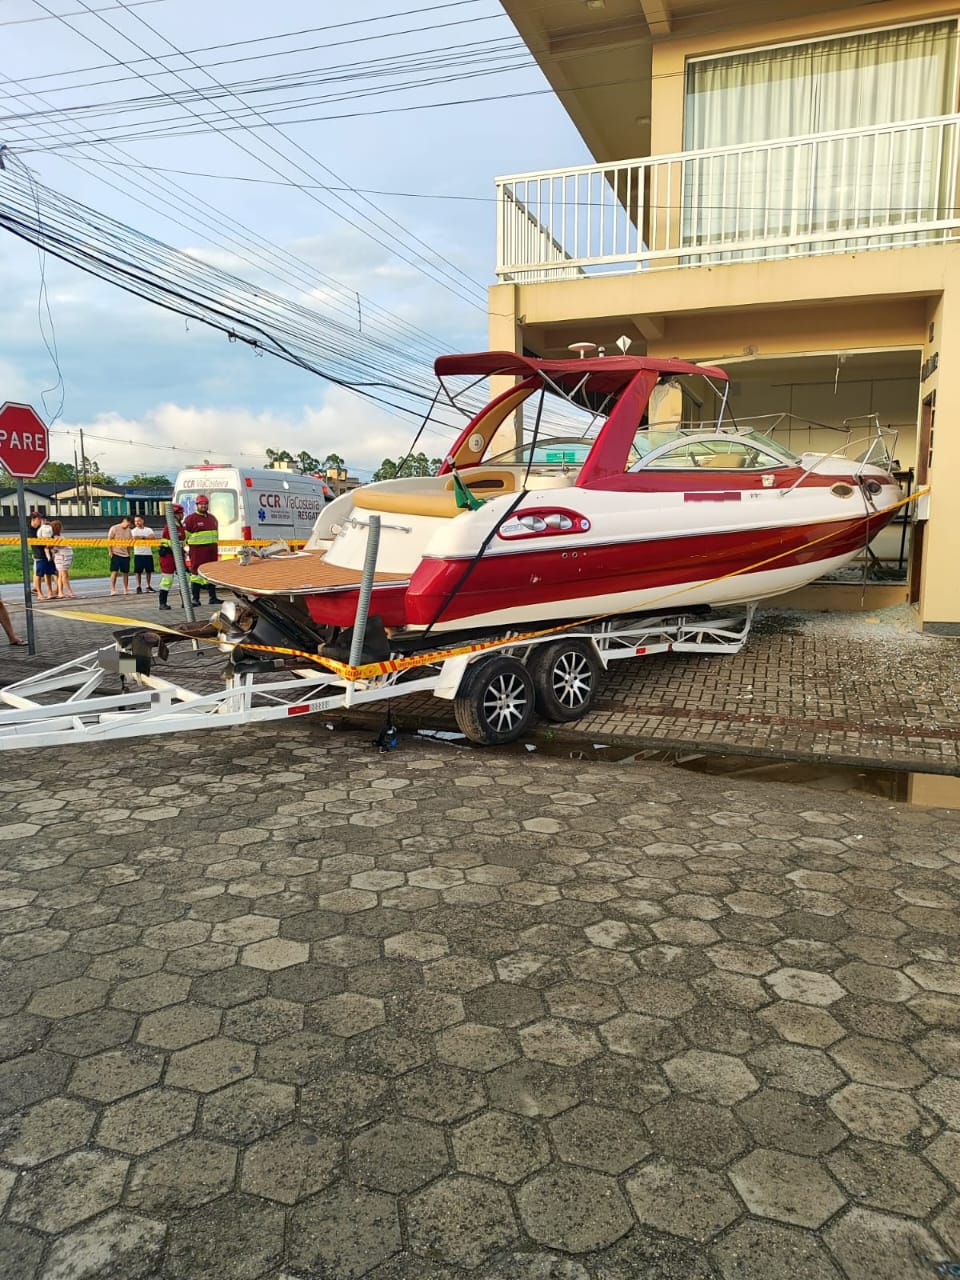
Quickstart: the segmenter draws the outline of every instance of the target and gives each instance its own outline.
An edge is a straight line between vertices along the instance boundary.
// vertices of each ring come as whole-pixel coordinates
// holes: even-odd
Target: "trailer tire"
[[[601,665],[594,646],[588,641],[571,638],[550,642],[534,649],[527,663],[534,685],[536,711],[547,721],[562,723],[577,720],[589,710],[595,698],[601,673]]]
[[[495,656],[477,661],[468,668],[454,701],[454,711],[458,726],[468,739],[482,745],[501,745],[515,741],[525,731],[534,715],[535,696],[532,678],[524,665],[517,659],[504,656]]]

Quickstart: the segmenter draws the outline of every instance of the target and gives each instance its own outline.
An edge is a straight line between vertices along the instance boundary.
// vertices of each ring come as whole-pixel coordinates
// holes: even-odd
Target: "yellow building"
[[[843,422],[866,434],[868,415],[899,432],[895,452],[907,481],[934,490],[911,527],[893,525],[875,549],[887,566],[886,585],[871,584],[864,597],[869,606],[912,600],[923,629],[960,634],[960,515],[951,487],[960,470],[960,137],[957,6],[917,0],[836,5],[823,0],[550,0],[501,1],[594,156],[596,164],[498,179],[498,283],[490,289],[490,346],[558,357],[579,341],[612,350],[620,337],[631,339],[630,353],[708,361],[729,370],[738,418],[763,416],[782,440],[798,451],[836,449]],[[858,607],[862,587],[816,585],[785,604]]]

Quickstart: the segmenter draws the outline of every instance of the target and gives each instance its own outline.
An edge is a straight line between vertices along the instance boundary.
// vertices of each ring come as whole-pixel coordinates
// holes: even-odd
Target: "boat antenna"
[[[617,340],[615,344],[623,356],[625,355],[632,344],[632,339],[626,335],[621,335]]]
[[[597,350],[597,344],[590,342],[582,341],[569,344],[568,350],[579,354],[579,358],[583,359],[587,353]]]

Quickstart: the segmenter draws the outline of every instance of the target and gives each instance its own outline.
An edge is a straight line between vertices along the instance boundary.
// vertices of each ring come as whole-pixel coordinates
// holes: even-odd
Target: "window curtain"
[[[851,139],[815,137],[843,130],[904,123],[954,112],[957,26],[953,21],[886,30],[693,62],[688,68],[684,126],[686,151],[741,146],[746,150],[685,162],[685,246],[788,238],[832,230],[935,218],[953,195],[946,188],[944,143],[938,126],[913,126]],[[794,245],[792,251],[805,253],[859,247],[882,242],[870,236]],[[712,261],[766,255],[762,247],[710,256]]]

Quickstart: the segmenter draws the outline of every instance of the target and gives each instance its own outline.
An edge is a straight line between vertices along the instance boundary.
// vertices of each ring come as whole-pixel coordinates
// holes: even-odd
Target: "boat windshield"
[[[553,437],[539,439],[534,445],[530,442],[484,460],[486,465],[515,466],[558,467],[562,469],[577,469],[582,465],[594,444],[595,438],[573,437]]]
[[[799,459],[790,450],[758,433],[750,432],[695,432],[676,430],[643,429],[637,432],[628,469],[633,471],[652,467],[678,469],[705,467],[726,470],[742,469],[763,470],[799,465]]]

